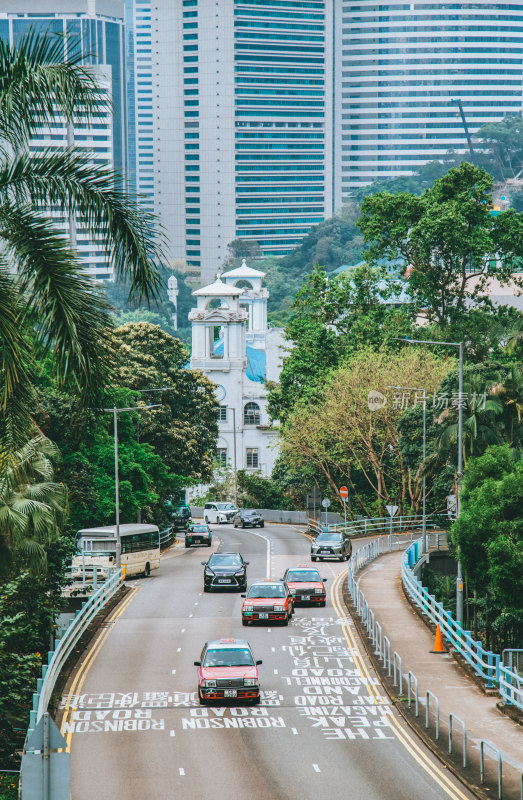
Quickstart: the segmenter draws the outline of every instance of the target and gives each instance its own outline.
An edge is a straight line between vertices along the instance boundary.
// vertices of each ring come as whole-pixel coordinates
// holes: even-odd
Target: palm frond
[[[47,564],[47,555],[44,547],[38,542],[30,538],[28,538],[19,540],[15,549],[26,559],[31,571],[37,574],[45,571]]]
[[[40,126],[48,124],[54,119],[57,113],[72,121],[76,110],[81,109],[83,117],[88,118],[100,112],[100,95],[94,74],[89,68],[81,64],[82,58],[81,49],[75,42],[74,37],[68,37],[67,54],[64,47],[64,37],[56,35],[43,35],[32,29],[13,46],[5,39],[0,39],[0,138],[8,142],[16,149],[27,143]]]
[[[150,300],[157,296],[160,281],[157,265],[164,258],[160,240],[156,229],[157,221],[154,215],[144,208],[123,190],[121,177],[106,166],[92,164],[92,154],[71,147],[60,151],[49,149],[36,157],[26,153],[0,166],[0,201],[7,203],[12,196],[20,204],[34,203],[61,206],[66,214],[80,214],[94,237],[102,243],[109,255],[116,277],[129,281],[131,298]]]
[[[105,329],[110,323],[107,304],[89,280],[82,275],[76,258],[51,223],[41,214],[28,207],[7,209],[4,205],[0,210],[0,235],[18,267],[20,291],[27,297],[28,305],[39,321],[36,338],[45,352],[52,350],[58,376],[61,383],[71,382],[88,393],[102,385],[109,367],[109,358],[105,346]]]

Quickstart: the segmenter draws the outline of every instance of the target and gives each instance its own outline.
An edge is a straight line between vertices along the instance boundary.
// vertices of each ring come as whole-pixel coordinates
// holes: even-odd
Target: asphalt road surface
[[[186,800],[281,800],[335,798],[358,800],[431,800],[438,798],[469,798],[473,796],[422,746],[391,706],[364,654],[363,648],[340,600],[340,582],[347,565],[331,561],[317,565],[327,581],[328,599],[326,608],[297,608],[289,627],[242,626],[240,593],[203,593],[201,563],[212,551],[208,548],[180,549],[178,545],[163,557],[160,569],[147,578],[127,582],[134,590],[113,612],[84,655],[62,699],[62,730],[71,747],[72,800],[154,800],[177,797]],[[199,707],[196,689],[197,669],[194,665],[206,640],[224,637],[247,638],[259,660],[262,698],[260,706]],[[213,551],[240,551],[250,563],[247,580],[282,576],[286,567],[309,563],[310,541],[290,526],[267,525],[263,530],[234,530],[231,525],[214,526]]]

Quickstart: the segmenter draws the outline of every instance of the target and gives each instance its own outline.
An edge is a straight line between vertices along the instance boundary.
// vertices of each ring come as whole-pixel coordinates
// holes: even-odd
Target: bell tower
[[[232,370],[244,371],[247,361],[245,328],[249,313],[240,306],[240,298],[244,291],[241,287],[226,285],[218,274],[214,283],[193,292],[193,296],[197,297],[197,307],[191,310],[189,317],[192,327],[192,341],[191,368],[201,370],[205,373],[214,372],[228,373]],[[219,383],[219,376],[213,377]]]

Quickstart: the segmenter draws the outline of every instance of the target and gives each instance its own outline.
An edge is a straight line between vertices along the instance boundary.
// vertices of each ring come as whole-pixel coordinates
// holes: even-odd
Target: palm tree
[[[11,552],[18,553],[25,558],[30,568],[35,572],[42,571],[46,565],[46,546],[59,538],[65,515],[67,495],[65,486],[53,481],[54,471],[52,460],[58,458],[58,450],[52,442],[41,434],[37,434],[19,450],[11,451],[0,476],[0,538],[2,545],[0,553]]]
[[[155,232],[155,218],[124,190],[121,177],[106,167],[91,163],[90,155],[71,147],[58,151],[50,149],[36,155],[28,150],[31,137],[42,127],[48,126],[57,114],[73,124],[76,118],[91,119],[100,113],[101,94],[90,68],[82,65],[78,47],[70,46],[64,58],[63,38],[37,35],[32,31],[14,47],[0,39],[0,471],[9,451],[31,436],[31,415],[36,403],[33,387],[34,354],[48,356],[59,384],[71,387],[87,399],[104,381],[108,371],[104,332],[109,322],[108,307],[99,291],[82,273],[78,258],[45,210],[58,205],[66,216],[79,215],[109,254],[116,278],[129,280],[132,298],[155,298],[160,282],[156,264],[161,258],[161,245]]]

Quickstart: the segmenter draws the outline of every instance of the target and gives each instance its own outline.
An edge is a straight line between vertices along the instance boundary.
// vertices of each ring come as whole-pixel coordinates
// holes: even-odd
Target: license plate
[[[304,601],[308,601],[310,600],[310,596],[308,595],[302,595],[301,599]]]
[[[323,549],[319,551],[320,553],[325,554],[330,554],[330,551],[326,549]]]
[[[218,579],[218,583],[223,584],[229,584],[231,582],[230,579]]]
[[[259,619],[267,619],[269,618],[269,614],[266,612],[262,612],[260,613],[259,614]]]
[[[224,697],[227,698],[233,698],[237,697],[237,690],[235,689],[225,689],[224,692]]]

